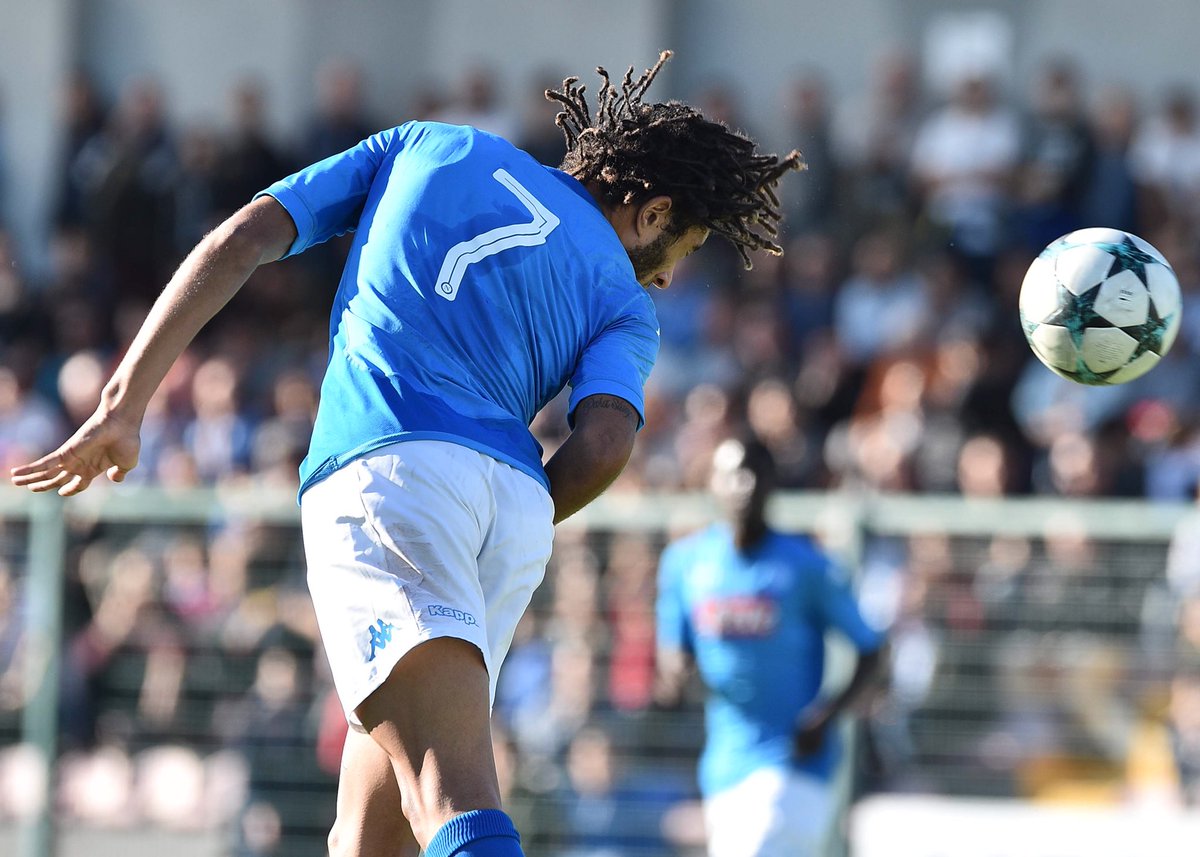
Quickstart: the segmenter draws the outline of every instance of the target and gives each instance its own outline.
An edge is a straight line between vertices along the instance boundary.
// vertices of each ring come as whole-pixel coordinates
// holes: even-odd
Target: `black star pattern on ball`
[[[1104,281],[1076,296],[1061,283],[1057,283],[1058,295],[1058,308],[1041,323],[1065,326],[1078,346],[1081,342],[1084,332],[1088,329],[1116,327],[1110,320],[1096,312],[1095,305]],[[1137,342],[1137,347],[1130,357],[1131,362],[1148,351],[1161,355],[1162,335],[1166,328],[1166,324],[1159,314],[1154,302],[1150,300],[1146,319],[1143,323],[1118,328]],[[1143,278],[1145,262],[1156,263],[1152,256],[1141,262]],[[1132,270],[1132,268],[1122,268],[1118,270]]]
[[[1149,305],[1147,319],[1143,324],[1120,328],[1137,342],[1138,346],[1131,356],[1130,362],[1148,351],[1162,356],[1163,335],[1166,329],[1166,322],[1159,315],[1156,307],[1152,300]]]
[[[1145,270],[1147,264],[1158,264],[1158,260],[1138,247],[1127,235],[1120,243],[1103,243],[1096,245],[1114,257],[1112,266],[1106,276],[1110,277],[1123,271],[1132,271],[1142,283],[1148,287]]]
[[[1073,339],[1078,343],[1086,328],[1113,327],[1112,322],[1095,312],[1094,304],[1104,283],[1102,282],[1078,295],[1074,294],[1060,282],[1056,283],[1057,291],[1057,307],[1042,323],[1064,327],[1071,332]]]

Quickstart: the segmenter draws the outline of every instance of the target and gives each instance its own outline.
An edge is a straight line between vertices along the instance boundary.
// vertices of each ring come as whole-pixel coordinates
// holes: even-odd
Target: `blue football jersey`
[[[397,440],[436,439],[459,443],[513,465],[547,486],[539,445],[527,427],[539,410],[569,384],[569,413],[583,397],[599,393],[620,396],[643,413],[643,387],[658,352],[658,330],[652,302],[611,225],[585,187],[565,173],[545,167],[503,139],[469,127],[413,121],[379,133],[354,148],[313,165],[264,190],[290,213],[299,233],[287,256],[346,232],[355,233],[331,313],[329,360],[309,452],[301,467],[301,491],[355,457]]]
[[[793,759],[792,743],[798,714],[815,699],[823,680],[826,630],[837,629],[861,652],[875,651],[883,644],[883,636],[864,622],[845,574],[805,537],[771,531],[759,545],[743,555],[734,547],[731,528],[721,523],[671,544],[660,560],[656,632],[660,649],[680,649],[691,653],[708,692],[705,709],[706,740],[699,773],[701,791],[709,796],[733,785],[759,768],[793,766],[826,780],[833,774],[839,755],[835,731],[830,729],[821,751],[806,759]]]

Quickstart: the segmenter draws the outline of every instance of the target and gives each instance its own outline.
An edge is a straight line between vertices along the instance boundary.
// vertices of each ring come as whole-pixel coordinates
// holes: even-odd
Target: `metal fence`
[[[13,840],[21,857],[96,853],[100,842],[125,855],[173,850],[200,855],[324,854],[344,725],[333,698],[306,591],[296,509],[292,492],[255,489],[177,493],[124,488],[94,491],[69,501],[0,490],[0,845]],[[1200,608],[1188,613],[1200,574],[1200,527],[1189,506],[1045,500],[971,501],[953,498],[786,494],[771,512],[780,527],[817,533],[857,571],[865,608],[892,632],[893,660],[889,688],[856,730],[857,764],[845,772],[846,793],[896,792],[1116,802],[1148,778],[1155,734],[1172,736],[1171,697],[1200,643]],[[692,767],[703,736],[698,692],[680,709],[660,711],[652,701],[654,572],[666,541],[708,520],[712,511],[704,497],[608,495],[559,529],[554,558],[502,673],[496,708],[498,758],[506,799],[532,857],[603,846],[638,857],[700,853]],[[1187,766],[1169,752],[1154,771],[1186,800]]]

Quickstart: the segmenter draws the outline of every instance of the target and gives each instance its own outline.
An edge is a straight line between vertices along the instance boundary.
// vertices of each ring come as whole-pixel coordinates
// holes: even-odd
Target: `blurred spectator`
[[[243,80],[234,86],[230,94],[232,118],[232,128],[225,140],[217,162],[218,178],[214,201],[215,215],[218,221],[250,201],[254,195],[288,173],[289,167],[280,148],[268,132],[264,89],[257,81]]]
[[[297,654],[284,645],[269,643],[258,655],[254,681],[249,693],[229,715],[230,722],[236,724],[233,739],[247,762],[249,771],[249,788],[236,831],[237,843],[235,853],[241,857],[265,855],[320,855],[324,853],[324,837],[316,833],[325,826],[324,818],[332,817],[332,796],[327,794],[321,812],[315,813],[304,802],[295,800],[293,780],[322,781],[309,734],[305,679]]]
[[[240,411],[238,397],[238,374],[234,365],[226,359],[213,357],[198,366],[192,382],[192,403],[194,416],[184,429],[184,439],[195,459],[199,476],[205,481],[215,482],[246,472],[250,461],[251,428],[249,422]]]
[[[88,162],[98,153],[92,143],[103,134],[107,123],[107,109],[93,79],[82,70],[76,70],[69,78],[61,95],[60,111],[63,143],[62,150],[61,188],[54,218],[57,225],[71,227],[85,224],[89,218],[86,199],[89,192],[90,173],[95,166]]]
[[[786,324],[785,347],[793,365],[797,364],[811,336],[828,331],[832,327],[835,295],[841,276],[839,247],[830,233],[812,232],[799,234],[789,241],[782,263],[781,277],[783,312]]]
[[[565,760],[566,778],[563,789],[551,798],[561,814],[563,827],[561,853],[566,857],[612,857],[632,853],[655,857],[665,857],[673,853],[663,835],[662,825],[666,810],[687,795],[660,776],[655,779],[639,777],[629,770],[626,760],[615,750],[611,736],[602,728],[588,724],[572,736]]]
[[[923,213],[933,226],[944,231],[956,250],[973,261],[973,271],[986,276],[1001,242],[1009,182],[1019,154],[1020,130],[1012,111],[1000,103],[996,80],[974,73],[959,81],[951,102],[929,116],[918,129],[912,156],[912,171],[920,193]]]
[[[899,222],[908,217],[912,206],[910,180],[910,158],[917,131],[927,110],[916,57],[902,47],[886,50],[872,62],[866,91],[841,100],[842,106],[835,117],[835,155],[846,178],[838,198],[838,208],[849,207],[852,213],[838,215],[848,226],[847,232],[854,236],[873,223]]]
[[[811,434],[803,413],[798,408],[792,390],[781,378],[769,377],[758,382],[750,389],[746,403],[746,421],[750,429],[770,451],[776,463],[776,484],[783,489],[810,488],[820,483],[820,455],[816,440]]]
[[[834,306],[834,329],[841,349],[851,363],[861,367],[876,357],[894,352],[913,343],[916,336],[928,319],[928,306],[924,285],[909,261],[910,250],[901,233],[891,228],[882,228],[866,234],[855,243],[851,259],[852,274],[839,288]]]
[[[1197,112],[1196,94],[1189,85],[1177,85],[1165,94],[1160,112],[1143,124],[1134,139],[1130,156],[1135,176],[1149,193],[1149,207],[1144,216],[1145,222],[1153,223],[1176,217],[1195,230],[1200,216],[1200,116]]]
[[[709,81],[688,103],[694,104],[710,120],[723,123],[728,127],[746,132],[753,140],[758,138],[744,109],[746,101],[744,94],[740,92],[736,83],[726,78]]]
[[[294,160],[300,164],[311,164],[353,147],[380,130],[375,119],[368,114],[364,92],[363,70],[349,60],[333,59],[325,62],[317,69],[314,78],[314,109],[301,136]],[[332,294],[340,276],[349,246],[348,236],[342,236],[313,247],[297,261],[297,265]]]
[[[554,122],[560,106],[545,97],[545,91],[560,88],[562,77],[549,72],[544,72],[537,75],[524,98],[513,142],[544,165],[556,168],[560,166],[566,151],[565,140],[561,130]]]
[[[471,125],[509,140],[516,140],[518,128],[518,120],[503,103],[497,83],[497,70],[486,66],[473,66],[464,70],[458,83],[455,97],[435,116],[429,117],[451,124]]]
[[[906,491],[915,489],[915,456],[922,442],[926,415],[921,402],[927,382],[925,369],[917,359],[901,357],[888,361],[879,361],[868,376],[864,392],[854,416],[829,433],[825,450],[826,462],[837,485],[887,491]]]
[[[611,641],[608,656],[608,685],[605,697],[617,711],[638,711],[648,707],[653,697],[655,668],[654,641],[654,604],[656,555],[645,538],[630,534],[616,537],[613,542],[605,575],[607,608],[605,613]]]
[[[364,139],[379,130],[368,116],[363,93],[364,82],[361,70],[349,61],[335,59],[320,65],[315,76],[315,109],[304,134],[297,160],[308,165],[355,146]]]
[[[785,225],[790,232],[798,233],[828,226],[834,210],[838,183],[837,165],[834,147],[831,109],[827,83],[817,71],[809,71],[799,75],[788,84],[783,100],[788,124],[789,145],[801,149],[807,166],[804,181],[795,183],[789,190],[791,199],[785,199]]]
[[[109,375],[109,368],[95,351],[81,350],[73,353],[63,363],[58,376],[58,394],[69,426],[78,427],[93,413],[101,398],[101,394]]]
[[[141,79],[127,84],[102,133],[89,137],[76,159],[76,179],[81,190],[83,219],[93,237],[97,249],[112,269],[121,296],[153,299],[166,281],[167,276],[179,259],[175,243],[174,190],[180,169],[173,135],[169,127],[163,93],[155,80]]]
[[[1086,226],[1103,225],[1136,232],[1139,227],[1139,188],[1130,157],[1130,148],[1139,123],[1137,98],[1129,90],[1118,87],[1110,87],[1102,91],[1091,111],[1090,120],[1095,146],[1095,155],[1091,172],[1081,190],[1083,197],[1082,221]]]
[[[1093,225],[1082,220],[1084,195],[1094,170],[1095,148],[1086,112],[1077,69],[1066,59],[1053,59],[1046,62],[1037,74],[1023,133],[1021,151],[1015,179],[1016,206],[1011,218],[1019,233],[1017,237],[1035,254],[1055,239],[1078,228]]]
[[[315,417],[317,401],[317,389],[308,374],[298,369],[287,369],[280,373],[271,386],[271,415],[254,428],[251,444],[251,469],[275,484],[298,488],[298,472],[300,463],[306,455]]]
[[[977,434],[966,440],[960,448],[957,460],[957,478],[959,491],[966,497],[987,497],[998,498],[1009,494],[1014,480],[1011,452],[1002,439],[988,434]]]
[[[0,365],[0,462],[6,469],[15,465],[21,459],[44,454],[62,434],[63,426],[54,407],[25,385],[14,370],[8,366]]]
[[[220,144],[216,131],[206,126],[189,128],[179,139],[179,172],[175,194],[175,231],[174,240],[177,253],[180,259],[231,212],[220,211],[218,204],[221,162]]]
[[[15,333],[18,322],[27,303],[26,288],[15,255],[15,247],[11,236],[0,227],[0,322],[3,326],[0,330],[7,337]]]

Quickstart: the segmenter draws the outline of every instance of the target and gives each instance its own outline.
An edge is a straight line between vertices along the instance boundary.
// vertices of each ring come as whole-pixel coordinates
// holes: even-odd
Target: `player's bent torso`
[[[432,123],[410,123],[372,137],[359,147],[370,168],[355,167],[356,149],[323,164],[346,171],[347,192],[361,194],[361,212],[313,216],[318,221],[346,217],[355,235],[332,311],[330,355],[309,453],[301,469],[302,490],[368,450],[401,440],[438,439],[460,443],[508,463],[546,484],[539,445],[527,427],[535,414],[570,381],[575,391],[621,394],[641,409],[641,387],[657,352],[657,332],[652,303],[634,277],[626,252],[595,202],[576,180],[544,167],[503,140],[470,128]],[[310,185],[332,181],[316,165],[311,182],[292,176],[293,193],[269,189],[289,210],[314,204],[303,197]],[[626,329],[619,360],[583,359],[599,335],[615,328]],[[304,213],[292,212],[303,238]]]

